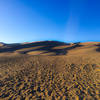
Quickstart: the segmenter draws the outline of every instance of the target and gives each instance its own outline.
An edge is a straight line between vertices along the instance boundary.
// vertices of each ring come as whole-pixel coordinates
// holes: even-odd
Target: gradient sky
[[[94,41],[100,41],[100,0],[0,0],[0,42],[12,43],[19,42],[28,42],[46,40],[57,40],[67,42],[76,42],[81,41],[79,42]]]

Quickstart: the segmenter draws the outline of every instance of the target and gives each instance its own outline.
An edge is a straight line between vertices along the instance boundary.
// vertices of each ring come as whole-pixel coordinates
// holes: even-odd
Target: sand
[[[0,100],[99,100],[100,98],[100,59],[99,42],[82,43],[74,44],[67,44],[55,41],[46,41],[42,42],[28,43],[23,44],[19,44],[16,46],[11,46],[6,45],[2,47],[0,47]]]

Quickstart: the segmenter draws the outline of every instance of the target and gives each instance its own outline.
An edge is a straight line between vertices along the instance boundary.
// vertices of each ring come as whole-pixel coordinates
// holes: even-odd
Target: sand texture
[[[70,44],[66,44],[61,42],[53,41],[45,41],[43,42],[39,42],[31,43],[7,45],[6,44],[0,47],[0,100],[100,100],[100,47],[99,42],[82,43]]]

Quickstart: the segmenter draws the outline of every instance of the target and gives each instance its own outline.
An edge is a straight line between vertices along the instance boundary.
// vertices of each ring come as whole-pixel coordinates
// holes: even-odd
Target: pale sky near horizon
[[[100,41],[100,0],[0,0],[0,42],[10,43],[27,42],[37,41],[50,40],[55,40],[67,42],[77,42],[96,41]]]

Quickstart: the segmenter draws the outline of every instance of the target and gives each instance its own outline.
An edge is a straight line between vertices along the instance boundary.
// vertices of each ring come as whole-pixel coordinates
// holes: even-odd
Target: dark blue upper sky
[[[56,40],[68,42],[73,42],[82,41],[80,42],[89,41],[100,41],[100,0],[0,0],[0,41],[3,42],[9,43],[18,42],[29,42],[33,41],[50,40]]]

